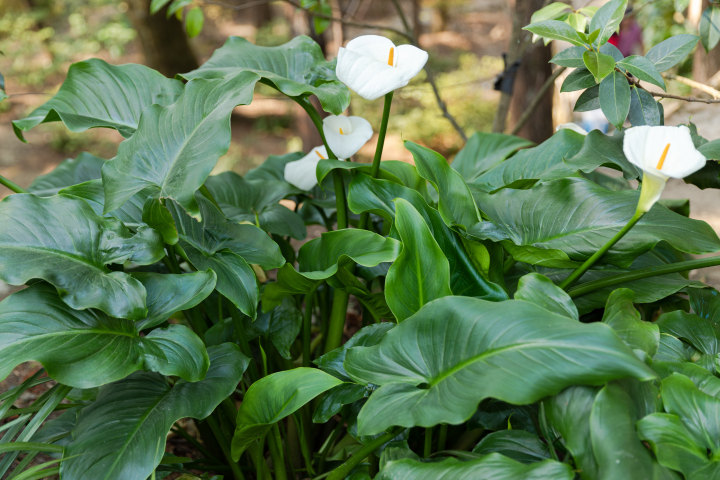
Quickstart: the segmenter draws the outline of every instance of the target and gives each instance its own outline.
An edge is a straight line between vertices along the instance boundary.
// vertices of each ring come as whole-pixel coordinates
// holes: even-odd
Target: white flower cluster
[[[337,61],[336,74],[339,80],[366,100],[374,100],[404,86],[423,69],[428,59],[428,53],[412,45],[395,46],[393,42],[384,37],[373,35],[357,37],[350,41],[345,48],[340,48]],[[332,115],[325,118],[323,122],[323,133],[328,147],[340,159],[346,159],[357,153],[374,133],[369,122],[363,118],[355,116]],[[284,174],[286,181],[303,190],[309,190],[317,184],[316,169],[320,161],[329,157],[325,146],[318,146],[311,149],[307,155],[299,160],[286,164]]]

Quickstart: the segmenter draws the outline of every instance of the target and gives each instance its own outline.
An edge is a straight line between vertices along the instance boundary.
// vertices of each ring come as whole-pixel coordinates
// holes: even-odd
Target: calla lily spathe
[[[284,177],[287,182],[302,190],[306,191],[312,189],[317,183],[316,167],[320,160],[328,158],[327,151],[325,146],[319,146],[312,149],[306,156],[299,160],[287,163],[284,170]]]
[[[372,137],[373,133],[372,127],[368,121],[361,117],[338,115],[340,116],[331,115],[323,119],[323,128],[327,143],[333,153],[339,158],[349,158],[360,150],[361,147]]]
[[[666,182],[670,178],[683,178],[701,169],[706,163],[706,157],[695,148],[688,127],[684,126],[673,127],[665,126],[640,126],[627,129],[624,136],[623,149],[624,153],[628,160],[643,171],[643,179],[638,211],[647,212],[660,197]]]
[[[336,74],[339,80],[362,97],[368,100],[374,100],[390,92],[407,85],[409,81],[419,73],[425,65],[428,59],[428,53],[412,45],[395,46],[393,42],[385,37],[373,35],[359,36],[348,43],[345,48],[339,48],[336,70]]]

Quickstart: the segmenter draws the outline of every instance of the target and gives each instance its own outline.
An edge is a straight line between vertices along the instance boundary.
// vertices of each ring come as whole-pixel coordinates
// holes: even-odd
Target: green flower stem
[[[345,323],[349,298],[349,293],[339,289],[334,289],[332,308],[324,350],[325,354],[341,346],[343,332]]]
[[[243,322],[243,314],[238,310],[236,306],[230,302],[226,304],[230,313],[235,331],[236,336],[239,342],[241,351],[244,355],[251,359],[248,371],[251,381],[254,382],[261,378],[259,370],[256,361],[253,356],[249,343],[244,335]]]
[[[273,463],[275,476],[276,480],[287,480],[288,478],[283,455],[279,430],[277,424],[275,424],[267,435],[268,445]]]
[[[305,308],[303,326],[303,350],[302,367],[310,367],[311,351],[311,339],[312,319],[312,315],[314,304],[314,297],[318,287],[321,283],[317,283],[305,297]]]
[[[445,450],[448,430],[448,424],[442,424],[440,428],[439,434],[437,451],[441,451]]]
[[[344,184],[341,172],[337,168],[332,171],[336,199],[337,221],[338,229],[343,229],[348,228],[347,213]],[[292,97],[307,112],[317,129],[326,148],[329,159],[337,160],[337,156],[332,151],[328,145],[324,134],[323,123],[318,112],[307,97]]]
[[[326,480],[341,480],[345,479],[352,469],[376,449],[396,437],[402,429],[394,429],[366,444],[339,467],[332,471]]]
[[[30,193],[10,180],[0,175],[0,184],[3,185],[9,189],[16,193]]]
[[[423,456],[428,459],[432,453],[432,445],[433,431],[433,427],[426,427],[425,430],[424,452]]]
[[[626,225],[602,247],[594,254],[589,258],[560,284],[559,287],[566,290],[573,285],[611,248],[629,232],[637,222],[641,219],[645,212],[637,211],[636,212]]]
[[[381,160],[390,112],[394,90],[384,96],[384,106],[382,120],[372,166],[371,173],[372,178],[377,178],[379,174]],[[369,212],[365,212],[361,214],[361,216],[358,229],[366,229],[369,221]]]
[[[720,265],[720,256],[705,258],[669,264],[664,266],[650,267],[616,275],[611,276],[585,283],[570,289],[568,293],[571,298],[575,298],[603,288],[650,277],[688,271],[695,269],[711,267]]]
[[[346,318],[349,294],[338,289],[334,290],[332,313],[329,322],[328,336],[326,340],[325,349],[326,353],[340,346],[342,339],[342,334]],[[337,168],[332,171],[336,200],[337,222],[338,230],[348,228],[348,219],[344,185],[342,174]],[[330,149],[325,138],[323,127],[319,114],[307,97],[293,97],[306,111],[315,125],[326,147],[329,159],[337,159],[336,155]]]
[[[233,461],[232,458],[229,439],[225,435],[214,417],[211,415],[205,419],[208,425],[216,438],[233,473],[235,480],[244,480],[244,477],[239,467],[238,463]]]

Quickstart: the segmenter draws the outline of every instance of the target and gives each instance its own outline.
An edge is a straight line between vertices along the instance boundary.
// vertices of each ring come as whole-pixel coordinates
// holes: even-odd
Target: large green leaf
[[[450,286],[450,273],[449,264],[420,213],[407,200],[395,199],[396,211],[394,226],[397,230],[403,245],[400,255],[388,270],[385,293],[388,304],[399,322],[413,315],[425,304],[438,298],[453,295]],[[431,270],[433,275],[427,275]]]
[[[0,279],[13,285],[22,285],[32,279],[43,279],[54,285],[64,302],[76,309],[97,308],[112,316],[137,320],[146,318],[145,290],[139,282],[123,272],[113,272],[105,265],[122,263],[128,260],[138,264],[153,264],[164,256],[162,238],[152,229],[142,226],[134,236],[116,219],[99,217],[86,202],[77,198],[60,195],[44,198],[28,194],[16,194],[5,198],[0,204],[0,223],[4,226],[0,233]]]
[[[584,42],[577,33],[576,30],[566,23],[556,20],[546,20],[531,24],[523,28],[545,39],[552,39],[565,41],[577,46],[583,46]]]
[[[527,464],[545,460],[550,458],[549,446],[540,440],[536,435],[524,430],[502,430],[491,433],[482,439],[473,449],[473,453],[484,455],[492,453],[499,453],[522,463]]]
[[[101,178],[101,168],[106,161],[87,152],[82,152],[74,159],[67,159],[60,163],[53,171],[35,178],[27,190],[32,193],[38,196],[48,196],[56,194],[63,188]]]
[[[553,56],[550,62],[560,66],[571,68],[584,68],[585,64],[583,58],[584,52],[588,51],[583,46],[573,46],[560,51],[560,52]]]
[[[309,37],[302,35],[294,38],[286,44],[275,47],[264,47],[255,45],[240,37],[230,37],[222,47],[214,52],[210,59],[198,69],[180,76],[186,79],[205,78],[209,79],[222,78],[243,71],[251,71],[261,76],[263,82],[291,97],[313,94],[317,96],[324,110],[338,116],[348,107],[350,100],[350,91],[335,77],[335,65],[331,62],[327,62],[319,45]]]
[[[235,106],[248,104],[252,101],[254,86],[261,77],[250,72],[242,72],[229,77],[215,80],[196,79],[188,82],[182,95],[170,106],[155,105],[146,109],[141,116],[136,133],[131,138],[120,144],[117,156],[103,166],[103,184],[105,191],[105,211],[109,212],[121,206],[135,193],[149,186],[155,187],[160,197],[173,199],[194,217],[200,219],[200,212],[194,198],[195,191],[201,187],[220,157],[228,151],[231,139],[230,116]]]
[[[480,221],[479,213],[473,201],[471,193],[461,175],[450,167],[445,159],[438,153],[410,141],[404,141],[405,148],[412,153],[419,175],[429,181],[439,194],[438,209],[440,214],[447,225],[451,227],[457,226],[466,230]]]
[[[136,130],[142,111],[152,104],[169,105],[175,102],[183,91],[183,84],[176,80],[166,78],[161,74],[145,66],[132,64],[113,66],[100,59],[90,59],[70,65],[67,78],[56,95],[50,100],[36,109],[25,119],[13,121],[13,127],[18,138],[24,141],[22,132],[27,131],[41,123],[61,121],[73,132],[81,132],[91,128],[102,127],[113,128],[126,138],[130,137]]]
[[[278,305],[283,298],[290,295],[308,293],[317,283],[331,278],[341,269],[353,263],[368,267],[374,267],[381,263],[394,261],[400,253],[401,243],[391,238],[386,238],[366,230],[345,229],[323,233],[320,238],[309,241],[300,248],[298,256],[299,272],[288,263],[279,270],[276,283],[268,284],[263,293],[263,307],[265,311]]]
[[[480,175],[506,159],[518,150],[535,145],[530,141],[516,136],[497,133],[476,132],[470,137],[465,145],[456,155],[451,165],[463,178],[467,182],[471,182]]]
[[[662,72],[671,68],[684,59],[688,53],[690,53],[699,40],[698,36],[687,34],[675,35],[652,47],[644,57],[653,63],[658,72]]]
[[[199,270],[213,269],[217,275],[217,290],[228,298],[244,313],[255,319],[259,293],[256,278],[250,264],[258,264],[266,269],[277,268],[283,265],[284,259],[277,244],[262,230],[253,225],[235,223],[227,219],[210,201],[198,194],[196,200],[202,220],[196,221],[174,202],[167,202],[167,207],[175,222],[182,247],[195,267]]]
[[[514,298],[538,305],[546,310],[575,320],[579,320],[578,310],[567,293],[563,290],[555,285],[551,280],[544,276],[536,273],[530,273],[520,278]]]
[[[570,73],[565,79],[561,87],[561,93],[583,90],[594,87],[596,84],[594,77],[590,71],[585,68],[578,68]]]
[[[59,193],[76,197],[81,198],[87,202],[98,215],[108,217],[116,218],[128,227],[134,229],[144,225],[148,225],[143,218],[144,207],[150,198],[157,194],[153,187],[149,187],[142,190],[133,195],[129,200],[120,207],[104,214],[104,189],[101,181],[99,178],[75,185],[63,188]]]
[[[373,179],[366,175],[358,174],[349,186],[348,205],[351,211],[358,214],[367,211],[380,215],[389,221],[395,221],[395,206],[394,199],[401,198],[409,202],[420,213],[450,265],[450,286],[454,295],[458,295],[501,300],[507,299],[507,295],[500,286],[490,281],[488,272],[482,270],[476,266],[458,234],[445,225],[438,211],[430,207],[418,192],[386,180]]]
[[[704,49],[708,52],[716,46],[720,40],[720,9],[713,4],[712,4],[703,11],[698,27],[698,31]]]
[[[599,96],[600,106],[603,113],[611,124],[619,128],[623,125],[629,113],[631,100],[630,89],[627,78],[622,73],[615,71],[609,75],[600,83]]]
[[[662,332],[673,336],[692,346],[701,355],[696,362],[714,373],[720,369],[720,325],[710,320],[679,310],[661,315],[656,322]]]
[[[571,480],[574,475],[569,465],[552,460],[547,460],[529,465],[525,465],[514,460],[496,453],[492,453],[475,460],[461,462],[453,458],[446,459],[440,462],[432,462],[426,463],[408,458],[389,462],[379,474],[378,479],[383,480],[409,479],[420,480],[486,479],[509,480]]]
[[[303,320],[302,315],[295,304],[294,300],[290,298],[284,298],[282,303],[266,313],[260,313],[254,322],[248,317],[243,318],[243,334],[248,341],[260,336],[268,337],[278,351],[280,355],[289,360],[292,358],[290,348],[300,332]]]
[[[662,383],[662,397],[665,409],[669,413],[679,417],[680,423],[671,418],[662,419],[667,427],[666,435],[673,435],[672,440],[664,439],[664,443],[674,443],[678,440],[682,440],[683,450],[679,452],[677,447],[670,446],[664,453],[675,457],[671,459],[659,457],[662,461],[684,467],[689,473],[688,479],[697,480],[716,477],[720,471],[720,462],[717,457],[720,450],[720,399],[703,392],[694,384],[692,380],[682,375],[675,373],[664,379]],[[702,451],[708,452],[705,458],[710,461],[704,466],[700,459],[692,458]],[[662,439],[654,438],[656,442]]]
[[[666,87],[663,79],[656,67],[650,60],[642,56],[635,55],[631,55],[618,62],[617,64],[639,79],[655,85],[666,91]]]
[[[545,179],[568,176],[573,173],[564,165],[563,160],[575,156],[582,147],[585,136],[569,129],[562,129],[537,147],[525,149],[481,175],[473,182],[473,186],[485,192],[493,192],[502,188],[526,188],[533,185],[538,179]]]
[[[611,292],[603,315],[602,322],[608,325],[633,349],[644,353],[650,357],[654,356],[658,349],[660,340],[660,331],[657,324],[641,320],[640,313],[634,308],[633,301],[635,295],[633,291],[627,288],[620,288]]]
[[[655,462],[636,434],[635,426],[638,416],[632,400],[628,393],[615,383],[610,383],[599,391],[594,401],[589,419],[593,451],[598,467],[597,480],[634,480],[639,478],[652,479],[665,479],[668,472],[663,472],[664,468]]]
[[[298,189],[283,181],[261,180],[246,180],[235,173],[229,171],[218,175],[209,177],[204,183],[226,216],[235,222],[244,222],[257,223],[259,227],[268,232],[284,236],[288,235],[301,240],[307,236],[305,224],[299,215],[278,202],[291,194],[301,193]]]
[[[602,6],[593,16],[589,28],[590,33],[600,29],[600,32],[596,41],[596,45],[604,45],[618,28],[625,14],[628,0],[611,0]]]
[[[148,312],[147,317],[143,320],[136,322],[137,331],[153,327],[162,323],[170,317],[173,313],[192,308],[208,297],[215,287],[217,276],[212,270],[182,274],[132,273],[133,277],[142,283],[147,293],[146,301]]]
[[[357,332],[345,343],[340,347],[312,361],[322,370],[344,381],[350,382],[351,380],[344,367],[344,363],[348,350],[356,346],[371,346],[379,343],[388,331],[395,327],[395,323],[386,322],[365,326]]]
[[[566,449],[571,453],[575,463],[581,473],[582,480],[598,480],[598,464],[594,454],[589,421],[593,405],[598,389],[582,386],[571,386],[553,397],[543,400],[542,408],[549,424],[562,438]]]
[[[580,384],[599,385],[611,379],[629,376],[645,380],[653,378],[655,374],[637,359],[608,326],[600,324],[582,324],[572,319],[552,313],[525,301],[513,300],[497,303],[464,297],[445,297],[427,304],[417,313],[390,331],[380,343],[373,347],[356,347],[349,350],[344,366],[352,378],[360,383],[372,383],[380,386],[364,406],[358,418],[360,434],[376,434],[393,425],[426,427],[442,423],[459,424],[471,417],[481,400],[490,397],[516,404],[532,403],[569,385]]]
[[[692,477],[693,473],[710,465],[706,448],[700,444],[696,443],[692,436],[677,415],[661,413],[655,413],[639,420],[637,424],[637,431],[641,439],[649,444],[658,460],[663,466],[681,472],[690,478],[714,478],[712,477]]]
[[[66,448],[61,468],[62,478],[81,480],[109,480],[113,479],[134,480],[146,480],[163,458],[166,437],[172,425],[177,421],[186,417],[202,419],[211,414],[218,404],[234,391],[249,362],[236,345],[228,343],[208,349],[210,366],[204,380],[194,383],[179,380],[172,387],[164,376],[152,373],[136,373],[125,379],[102,388],[97,400],[80,413],[74,433],[74,442]]]
[[[305,368],[298,368],[292,370],[276,373],[266,377],[252,384],[245,395],[237,415],[237,426],[232,441],[232,458],[237,461],[246,448],[255,440],[264,436],[271,429],[273,424],[293,413],[318,395],[341,384],[340,380],[317,369]]]
[[[40,283],[12,295],[0,303],[0,378],[4,378],[20,363],[31,360],[41,362],[51,377],[63,384],[81,388],[93,387],[121,379],[137,370],[152,370],[168,375],[178,375],[190,381],[197,381],[203,379],[208,367],[208,358],[201,340],[187,327],[176,325],[154,330],[145,336],[139,335],[136,322],[111,317],[91,310],[74,310],[61,301],[54,288],[44,283]]]
[[[654,99],[651,93],[646,90],[634,86],[631,90],[631,100],[629,114],[629,120],[633,126],[640,126],[644,125],[653,126],[659,126],[662,122],[662,114],[659,105]]]
[[[690,304],[695,314],[716,323],[720,323],[720,292],[713,288],[706,288],[691,291],[689,296],[690,298]]]
[[[583,61],[584,65],[593,75],[596,83],[600,83],[606,76],[613,72],[615,65],[615,59],[611,56],[592,50],[583,52]]]
[[[637,191],[610,191],[588,180],[577,178],[567,178],[539,184],[530,190],[503,190],[493,195],[476,192],[475,198],[481,211],[501,230],[508,235],[513,244],[557,251],[574,261],[584,261],[597,251],[625,225],[635,212],[639,195]],[[664,240],[683,252],[696,254],[720,251],[720,240],[710,226],[703,222],[687,218],[656,204],[627,235],[612,247],[603,258],[604,262],[620,266],[628,266],[634,258],[651,249],[659,242]]]

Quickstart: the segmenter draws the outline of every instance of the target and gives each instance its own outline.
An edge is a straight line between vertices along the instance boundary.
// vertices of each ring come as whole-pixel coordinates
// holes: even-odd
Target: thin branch
[[[399,15],[404,27],[406,32],[412,32],[412,30],[403,11],[402,10],[398,0],[391,0],[395,7]]]
[[[447,106],[440,95],[439,90],[435,82],[434,74],[427,65],[424,68],[426,75],[426,81],[430,84],[437,101],[438,106],[442,112],[443,116],[448,120],[461,137],[466,144],[467,140],[467,136],[462,128],[448,111]],[[410,39],[413,45],[418,46],[418,39],[415,38],[413,30],[410,27],[406,17],[399,4],[398,0],[392,0],[398,14],[407,32],[406,37]]]
[[[704,103],[709,104],[720,103],[720,99],[703,99],[695,97],[686,97],[670,94],[660,92],[656,92],[650,91],[644,88],[638,81],[631,77],[626,73],[622,71],[616,67],[615,70],[621,72],[628,80],[630,84],[638,88],[648,91],[651,95],[655,97],[664,98],[675,99],[687,102],[693,102]]]
[[[549,89],[553,86],[555,81],[566,69],[566,67],[558,67],[541,87],[532,100],[530,104],[520,117],[510,133],[515,136],[520,131],[535,112],[535,111],[542,101]]]
[[[468,138],[461,126],[457,122],[454,118],[449,112],[445,103],[440,96],[438,88],[434,81],[433,74],[426,66],[425,69],[428,82],[431,86],[437,102],[439,107],[443,113],[443,115],[452,125],[458,133],[463,139],[464,142],[467,142]]]
[[[362,23],[347,21],[341,18],[335,17],[312,11],[302,7],[300,3],[293,0],[282,0],[306,12],[311,16],[341,23],[345,25],[354,27],[389,31],[401,36],[409,40],[414,43],[413,38],[407,34],[399,30],[389,27],[371,24]]]
[[[717,90],[708,85],[698,82],[688,78],[672,74],[665,74],[664,77],[668,79],[677,81],[684,84],[701,91],[710,95],[715,99],[720,99],[720,91]]]
[[[275,0],[259,0],[245,4],[241,5],[232,5],[219,2],[212,0],[202,0],[204,4],[217,5],[228,9],[232,9],[237,11],[271,2]]]

